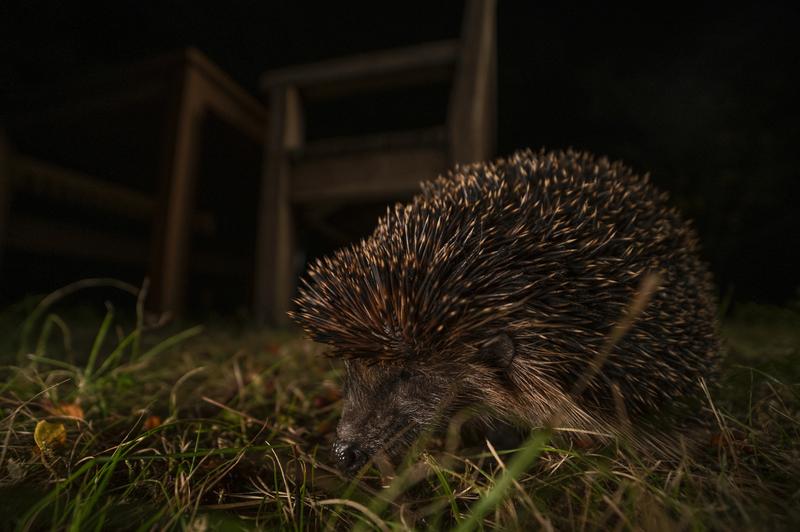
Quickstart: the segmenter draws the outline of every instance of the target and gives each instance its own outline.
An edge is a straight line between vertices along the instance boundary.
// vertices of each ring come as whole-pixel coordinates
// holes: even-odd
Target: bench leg
[[[190,225],[194,206],[202,114],[202,100],[196,90],[195,73],[189,71],[180,84],[174,114],[169,121],[167,135],[167,152],[165,156],[165,169],[162,175],[160,203],[154,224],[154,248],[151,264],[151,304],[156,310],[176,316],[183,311],[187,269],[187,261],[191,236]]]
[[[258,217],[259,223],[256,247],[256,266],[254,300],[254,311],[257,322],[280,326],[288,324],[287,312],[290,308],[296,285],[296,274],[294,261],[295,245],[295,231],[290,192],[290,169],[286,154],[287,150],[298,147],[303,139],[302,112],[299,95],[292,87],[278,87],[270,94],[270,122],[265,149],[265,157]]]

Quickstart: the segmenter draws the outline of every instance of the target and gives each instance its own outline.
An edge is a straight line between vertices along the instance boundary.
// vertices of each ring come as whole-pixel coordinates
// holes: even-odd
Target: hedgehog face
[[[392,460],[396,460],[402,453],[423,431],[435,429],[443,415],[455,405],[458,392],[453,373],[445,368],[428,367],[420,368],[411,363],[376,363],[371,361],[349,360],[345,362],[346,369],[344,402],[342,416],[337,429],[337,440],[333,447],[333,454],[341,469],[353,474],[380,452]]]
[[[391,362],[357,359],[345,361],[344,405],[337,431],[337,440],[333,446],[333,454],[341,469],[353,474],[379,453],[393,461],[397,460],[422,432],[434,432],[442,428],[456,411],[465,407],[476,411],[493,408],[499,402],[501,411],[507,402],[501,391],[507,384],[507,375],[515,355],[514,343],[506,334],[499,334],[488,339],[471,352],[470,364],[465,357],[459,364],[427,361],[423,363],[405,360]],[[482,392],[491,391],[488,397]]]

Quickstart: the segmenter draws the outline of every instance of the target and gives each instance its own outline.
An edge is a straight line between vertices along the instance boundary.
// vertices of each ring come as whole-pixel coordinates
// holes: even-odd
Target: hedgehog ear
[[[510,336],[505,333],[501,333],[484,342],[479,351],[479,355],[482,359],[499,368],[504,370],[508,369],[511,365],[516,352],[514,344]]]

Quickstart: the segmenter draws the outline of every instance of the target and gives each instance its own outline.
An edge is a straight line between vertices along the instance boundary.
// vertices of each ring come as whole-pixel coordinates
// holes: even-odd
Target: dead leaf
[[[84,413],[80,405],[73,403],[66,403],[57,406],[54,410],[55,414],[79,419],[84,420]]]
[[[55,448],[66,443],[67,434],[64,424],[60,423],[51,423],[45,420],[40,420],[35,427],[34,436],[35,443],[42,452],[47,452],[51,451]]]
[[[151,415],[145,419],[143,426],[144,430],[151,430],[158,427],[163,423],[160,417],[155,415]]]
[[[279,352],[280,346],[279,344],[271,343],[267,343],[265,346],[266,351],[271,354],[275,354]]]

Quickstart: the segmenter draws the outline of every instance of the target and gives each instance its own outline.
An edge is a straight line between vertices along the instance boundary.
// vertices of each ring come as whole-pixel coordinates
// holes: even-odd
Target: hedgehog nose
[[[332,448],[333,454],[341,469],[350,473],[355,473],[368,461],[368,453],[356,443],[351,441],[343,441],[339,440],[334,443]]]

